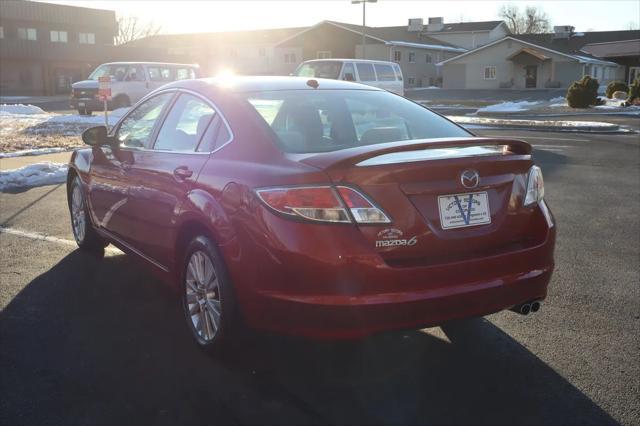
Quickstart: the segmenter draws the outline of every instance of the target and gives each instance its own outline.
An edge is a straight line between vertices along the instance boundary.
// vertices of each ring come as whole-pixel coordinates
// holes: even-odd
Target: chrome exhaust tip
[[[541,303],[539,301],[535,301],[531,303],[530,310],[532,312],[537,312],[539,311],[541,307]]]
[[[531,304],[527,303],[522,303],[524,304],[513,306],[510,310],[522,315],[528,315],[531,311]]]

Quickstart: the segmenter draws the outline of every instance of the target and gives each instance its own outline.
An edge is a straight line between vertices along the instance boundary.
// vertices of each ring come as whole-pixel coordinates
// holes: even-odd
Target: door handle
[[[174,168],[173,174],[176,179],[180,181],[181,181],[185,180],[189,178],[193,175],[193,171],[189,169],[189,168],[185,166],[182,166],[175,169]]]

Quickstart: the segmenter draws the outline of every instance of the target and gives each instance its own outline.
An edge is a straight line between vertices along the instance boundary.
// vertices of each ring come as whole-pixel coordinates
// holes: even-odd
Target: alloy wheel
[[[213,340],[219,330],[221,322],[221,300],[219,283],[212,260],[204,251],[198,250],[191,254],[189,259],[185,276],[185,290],[187,314],[198,337],[207,343]]]
[[[72,190],[71,205],[71,213],[72,225],[75,238],[80,243],[84,240],[85,234],[86,217],[85,212],[83,195],[80,186],[76,181],[73,186]]]

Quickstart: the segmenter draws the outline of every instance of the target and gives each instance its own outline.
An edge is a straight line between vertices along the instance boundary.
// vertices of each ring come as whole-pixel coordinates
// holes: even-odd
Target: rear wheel
[[[68,193],[68,201],[71,218],[72,229],[77,245],[83,250],[94,252],[102,252],[107,243],[100,237],[94,229],[90,219],[80,178],[77,175],[72,181]]]
[[[205,236],[197,236],[189,244],[186,251],[181,279],[182,295],[182,303],[187,325],[193,337],[201,348],[210,353],[216,353],[221,349],[223,342],[229,341],[235,314],[235,301],[233,292],[222,258],[213,242]]]

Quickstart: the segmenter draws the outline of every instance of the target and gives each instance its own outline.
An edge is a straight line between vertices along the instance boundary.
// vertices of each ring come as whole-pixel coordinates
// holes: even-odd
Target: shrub
[[[568,89],[566,98],[569,106],[573,108],[586,108],[592,105],[596,105],[599,103],[597,95],[599,84],[598,80],[594,79],[589,76],[585,76],[578,81],[574,81]]]
[[[632,104],[637,103],[640,99],[640,77],[635,79],[631,86],[629,87],[627,103]]]
[[[626,83],[625,83],[621,81],[613,81],[607,85],[606,91],[605,93],[607,98],[611,99],[613,97],[613,93],[617,91],[619,91],[628,92],[629,88]]]

